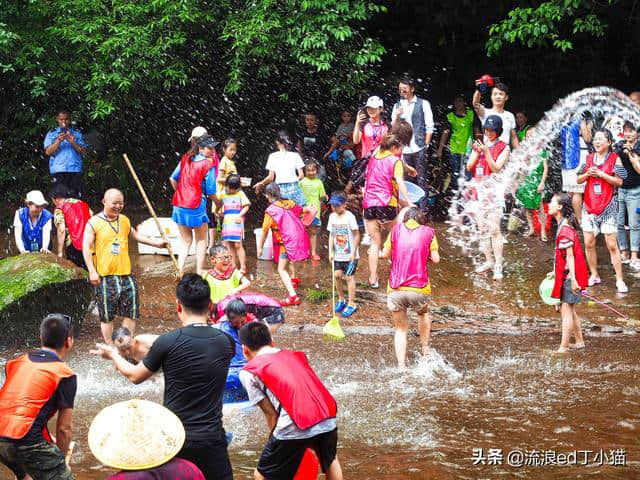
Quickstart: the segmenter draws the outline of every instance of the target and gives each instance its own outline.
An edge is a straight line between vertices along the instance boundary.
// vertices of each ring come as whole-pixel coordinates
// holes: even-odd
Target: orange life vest
[[[42,408],[55,392],[61,380],[76,375],[64,362],[32,362],[27,354],[12,360],[9,360],[6,365],[6,380],[0,391],[0,437],[15,439],[21,439],[28,433]],[[43,434],[47,441],[51,440],[45,426]]]

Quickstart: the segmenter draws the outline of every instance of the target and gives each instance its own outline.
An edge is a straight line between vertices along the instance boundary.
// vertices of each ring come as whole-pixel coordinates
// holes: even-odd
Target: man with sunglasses
[[[28,475],[35,479],[50,479],[65,480],[74,478],[68,466],[72,433],[72,415],[77,386],[76,374],[63,362],[73,346],[73,331],[70,317],[62,314],[50,314],[42,321],[40,329],[41,348],[7,362],[5,382],[0,390],[0,462],[6,465],[15,475],[18,480],[22,480]],[[47,428],[48,421],[57,413],[55,444]]]

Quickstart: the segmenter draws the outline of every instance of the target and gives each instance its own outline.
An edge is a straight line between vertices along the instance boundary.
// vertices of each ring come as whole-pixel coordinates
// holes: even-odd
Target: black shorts
[[[56,183],[64,184],[70,192],[70,196],[73,198],[81,198],[82,194],[83,186],[83,176],[82,172],[60,172],[52,175],[52,182],[55,186]]]
[[[323,472],[326,473],[336,456],[337,442],[337,429],[305,439],[295,440],[279,440],[271,436],[265,446],[258,463],[257,471],[270,480],[289,480],[293,479],[307,448],[313,449],[317,456]]]
[[[354,260],[353,262],[345,261],[334,261],[334,267],[335,271],[339,271],[339,270],[343,272],[345,276],[354,276],[357,269],[358,260]]]
[[[114,275],[100,278],[100,284],[96,288],[96,303],[98,307],[100,322],[105,323],[112,322],[116,316],[126,317],[135,320],[139,318],[139,296],[137,284],[135,277],[131,275],[122,276]]]
[[[231,480],[233,476],[231,464],[229,459],[226,442],[225,440],[207,445],[198,444],[191,442],[186,442],[176,457],[190,461],[196,465],[202,472],[206,480]]]
[[[81,250],[76,249],[73,244],[70,244],[65,247],[66,258],[72,262],[79,267],[87,270],[83,255]]]
[[[264,321],[269,325],[276,324],[281,324],[285,323],[284,310],[282,307],[268,306],[257,306],[255,313],[256,317]]]
[[[397,215],[397,211],[396,207],[390,206],[384,207],[371,207],[365,208],[363,216],[365,220],[377,220],[381,222],[390,222],[394,220]]]

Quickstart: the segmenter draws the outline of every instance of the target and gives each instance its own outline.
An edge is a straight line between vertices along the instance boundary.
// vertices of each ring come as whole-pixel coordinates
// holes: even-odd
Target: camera
[[[501,80],[497,77],[493,77],[488,74],[485,74],[475,81],[475,85],[478,91],[482,94],[487,93],[493,86]]]

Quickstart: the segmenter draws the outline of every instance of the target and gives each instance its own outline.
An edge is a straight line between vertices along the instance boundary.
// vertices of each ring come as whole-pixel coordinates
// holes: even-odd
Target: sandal
[[[314,261],[320,261],[321,259],[321,257],[319,255],[315,254],[316,255],[312,255],[311,258]]]
[[[346,302],[343,300],[338,300],[340,301],[336,302],[334,309],[335,313],[337,313],[341,312],[345,309],[346,305]]]
[[[299,286],[301,282],[301,278],[299,277],[293,277],[295,278],[291,278],[292,286],[293,284],[294,289],[297,289]]]
[[[280,301],[280,305],[284,307],[289,306],[296,306],[301,304],[301,301],[297,294],[293,296],[290,296]]]
[[[342,316],[345,317],[349,317],[358,311],[358,307],[356,306],[347,305],[347,306],[342,312]]]

